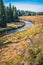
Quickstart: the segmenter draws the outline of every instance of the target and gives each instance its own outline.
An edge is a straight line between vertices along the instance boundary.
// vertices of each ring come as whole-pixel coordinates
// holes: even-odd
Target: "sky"
[[[13,5],[17,7],[17,9],[24,10],[33,11],[38,12],[40,12],[38,11],[43,12],[43,0],[3,0],[5,5],[8,6],[10,2],[12,5]]]

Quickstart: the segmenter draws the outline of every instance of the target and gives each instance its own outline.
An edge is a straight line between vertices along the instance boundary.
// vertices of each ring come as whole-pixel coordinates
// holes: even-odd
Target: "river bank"
[[[7,26],[4,28],[0,27],[0,32],[8,31],[8,30],[20,28],[24,26],[26,24],[22,21],[20,22],[13,23],[15,22],[11,23],[7,23]]]
[[[6,33],[5,35],[6,35],[18,32],[24,30],[28,28],[30,28],[35,25],[33,23],[29,21],[21,20],[21,22],[17,23],[18,22],[14,23],[16,24],[12,23],[7,24],[7,27],[2,29],[1,30],[0,28],[1,32],[0,38],[1,36],[1,35],[5,36],[3,34]],[[4,33],[2,33],[2,32],[3,32]]]
[[[25,25],[19,28],[15,29],[13,29],[7,32],[7,34],[11,34],[16,33],[20,31],[25,30],[28,28],[30,28],[34,26],[34,24],[33,23],[29,21],[21,20],[25,22],[24,23]]]
[[[26,25],[25,24],[22,20],[22,22],[18,22],[14,23],[15,22],[11,23],[7,23],[7,26],[5,28],[1,28],[0,26],[0,37],[6,35],[8,31],[17,29],[22,27]]]

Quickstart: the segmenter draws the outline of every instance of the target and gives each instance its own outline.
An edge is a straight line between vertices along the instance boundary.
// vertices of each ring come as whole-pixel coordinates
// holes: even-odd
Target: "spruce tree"
[[[6,21],[5,16],[5,8],[3,2],[3,0],[0,0],[0,27],[5,27],[6,26],[6,22],[5,19]]]
[[[10,3],[6,10],[6,14],[7,22],[10,23],[8,22],[13,22],[13,12],[11,6],[11,5]]]
[[[13,13],[14,20],[15,22],[19,21],[18,15],[16,7],[15,6]]]

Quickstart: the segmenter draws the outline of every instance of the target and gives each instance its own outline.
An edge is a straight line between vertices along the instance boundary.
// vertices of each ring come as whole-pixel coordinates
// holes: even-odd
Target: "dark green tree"
[[[19,21],[18,15],[16,7],[15,6],[13,13],[14,21]]]
[[[8,8],[7,6],[6,12],[6,16],[7,22],[12,22],[13,20],[13,12],[11,6],[11,5],[10,3]]]
[[[5,27],[6,26],[6,22],[5,19],[6,21],[5,17],[6,19],[5,14],[5,8],[3,2],[3,0],[0,0],[0,27]]]

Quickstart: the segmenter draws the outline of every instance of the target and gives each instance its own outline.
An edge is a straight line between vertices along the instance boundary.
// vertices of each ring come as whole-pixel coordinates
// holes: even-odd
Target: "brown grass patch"
[[[18,17],[21,19],[31,21],[37,24],[42,23],[43,23],[43,16],[20,16],[22,17]]]

